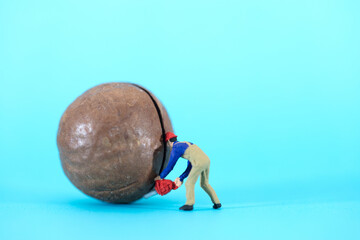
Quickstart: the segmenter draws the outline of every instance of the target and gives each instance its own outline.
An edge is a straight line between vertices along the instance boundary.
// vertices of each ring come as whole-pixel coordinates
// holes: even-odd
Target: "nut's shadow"
[[[181,203],[175,203],[169,200],[166,204],[162,201],[157,202],[155,201],[142,201],[140,200],[132,203],[126,204],[114,204],[102,202],[96,200],[90,199],[81,199],[77,200],[72,200],[67,203],[73,207],[78,209],[99,212],[131,212],[135,210],[139,210],[162,211],[177,211]]]
[[[91,199],[80,199],[78,200],[71,200],[68,204],[73,207],[82,210],[90,211],[95,212],[117,212],[128,213],[141,210],[148,211],[170,211],[183,212],[187,213],[187,211],[180,211],[178,207],[182,206],[182,202],[170,201],[172,200],[164,201],[143,201],[141,200],[133,203],[125,204],[116,204],[106,203]],[[265,202],[234,204],[223,204],[222,208],[217,210],[213,209],[211,204],[200,204],[194,206],[194,210],[189,212],[207,211],[211,211],[218,212],[230,210],[263,207],[279,206],[297,204],[294,202],[288,202]]]

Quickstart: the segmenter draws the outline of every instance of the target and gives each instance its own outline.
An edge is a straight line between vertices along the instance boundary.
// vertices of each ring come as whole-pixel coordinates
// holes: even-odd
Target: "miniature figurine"
[[[200,182],[201,186],[210,197],[214,205],[213,206],[214,209],[218,209],[222,206],[214,190],[209,183],[209,176],[210,160],[208,156],[196,145],[192,143],[186,141],[182,142],[177,141],[177,136],[171,132],[167,132],[165,136],[165,142],[170,145],[171,149],[170,159],[168,164],[166,168],[154,180],[159,180],[163,179],[171,172],[177,161],[180,157],[184,158],[188,160],[188,164],[186,169],[183,174],[179,177],[175,179],[175,183],[179,188],[181,186],[185,178],[188,177],[188,178],[185,184],[186,190],[186,203],[179,210],[189,211],[193,210],[193,206],[195,202],[194,190],[197,179],[201,175]]]

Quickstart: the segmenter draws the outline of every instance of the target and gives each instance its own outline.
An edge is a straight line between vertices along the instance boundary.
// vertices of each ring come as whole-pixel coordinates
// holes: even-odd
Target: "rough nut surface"
[[[75,186],[86,194],[103,201],[115,203],[128,203],[138,199],[151,190],[154,185],[154,179],[167,164],[169,156],[169,151],[163,141],[163,134],[168,131],[173,131],[171,123],[165,108],[155,96],[143,87],[128,83],[110,83],[97,86],[87,91],[80,96],[67,108],[60,121],[57,138],[57,142],[63,169],[66,175]]]

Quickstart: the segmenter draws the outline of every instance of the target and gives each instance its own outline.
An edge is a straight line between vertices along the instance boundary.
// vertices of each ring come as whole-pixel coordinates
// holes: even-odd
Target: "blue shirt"
[[[175,141],[170,155],[170,159],[168,164],[166,168],[161,172],[160,177],[163,179],[172,171],[177,161],[184,153],[189,146],[188,145],[188,144]],[[188,164],[186,169],[180,177],[179,177],[182,182],[189,174],[192,167],[191,163],[188,160]],[[191,145],[194,143],[190,143]]]

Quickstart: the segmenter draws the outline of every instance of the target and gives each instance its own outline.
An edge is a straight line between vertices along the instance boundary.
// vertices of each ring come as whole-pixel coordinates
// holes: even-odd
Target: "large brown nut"
[[[165,132],[173,130],[170,120],[165,108],[155,96],[144,88],[134,84],[126,83],[110,83],[97,86],[87,91],[80,96],[67,108],[60,121],[57,138],[57,143],[64,172],[71,182],[84,193],[100,200],[113,203],[128,203],[140,198],[153,189],[154,185],[154,179],[168,163],[169,151],[163,139]]]

